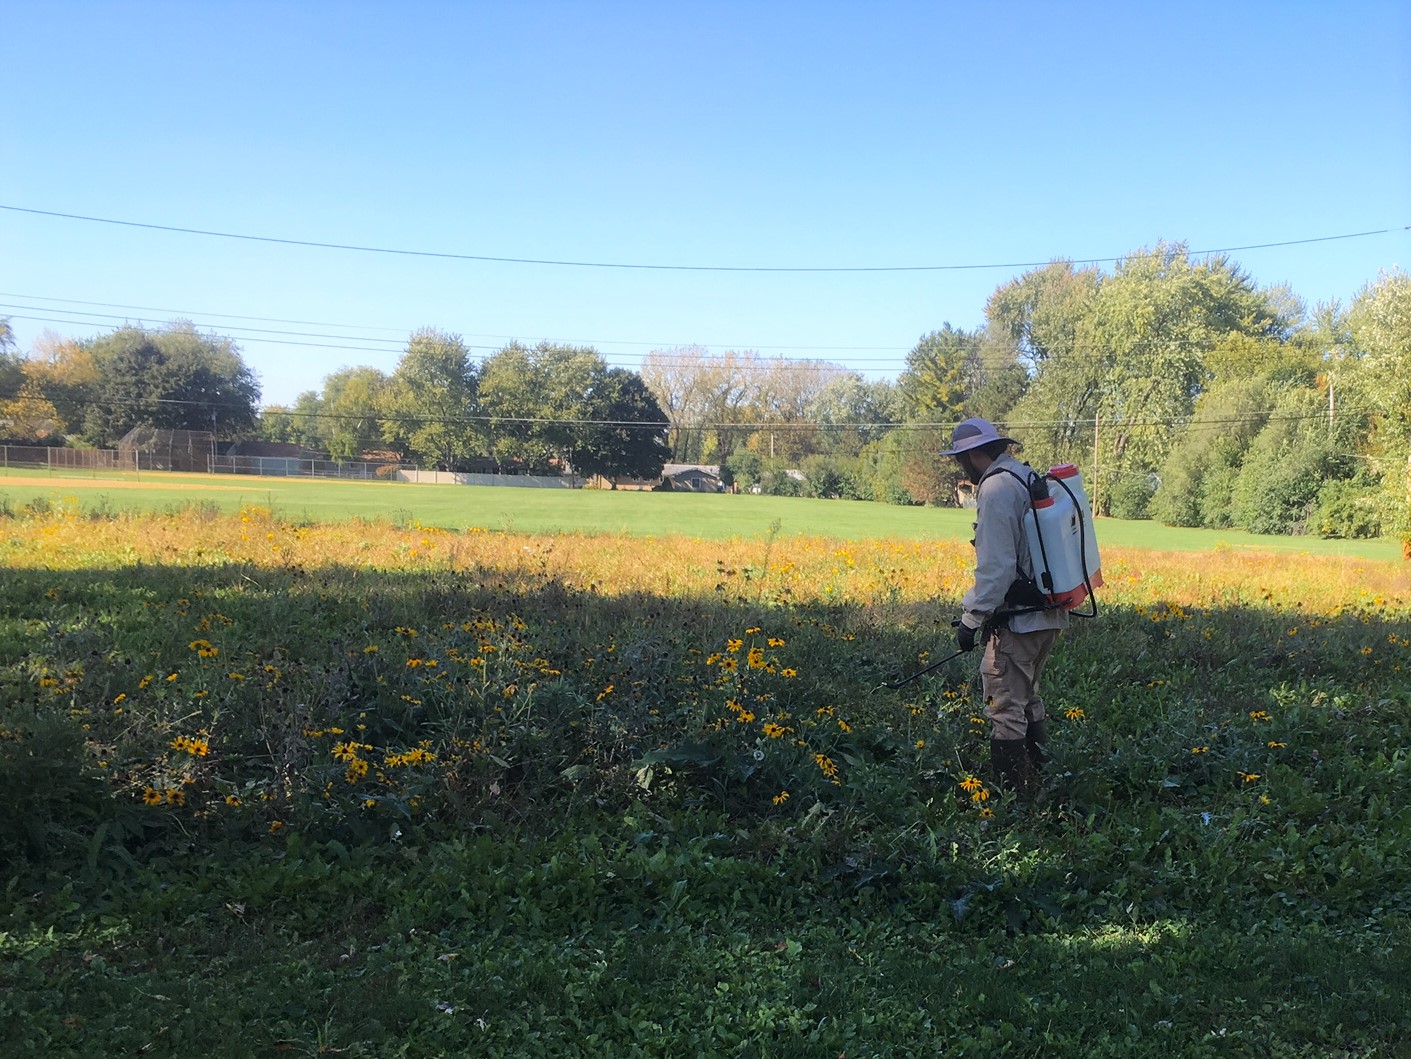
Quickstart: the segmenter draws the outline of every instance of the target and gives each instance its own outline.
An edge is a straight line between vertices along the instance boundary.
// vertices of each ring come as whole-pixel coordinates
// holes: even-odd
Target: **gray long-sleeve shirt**
[[[1031,505],[1027,488],[1014,474],[1026,479],[1032,471],[1007,452],[998,457],[982,477],[977,489],[977,519],[975,529],[976,564],[974,585],[962,600],[962,622],[972,628],[980,628],[991,615],[1004,607],[1004,597],[1020,570],[1032,577],[1035,572],[1022,520]],[[1069,623],[1069,614],[1061,608],[1014,616],[1009,621],[1009,629],[1018,633],[1066,627]]]

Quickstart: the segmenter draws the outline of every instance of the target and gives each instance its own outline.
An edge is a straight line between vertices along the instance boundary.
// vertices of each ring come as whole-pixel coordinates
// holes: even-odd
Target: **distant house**
[[[665,490],[715,493],[724,491],[719,465],[666,464],[663,468],[662,475],[651,479],[640,479],[623,477],[609,478],[598,476],[590,483],[596,487],[623,490]]]
[[[701,492],[722,492],[724,487],[721,478],[719,465],[666,464],[663,468],[662,477],[663,484],[669,481],[673,490]]]

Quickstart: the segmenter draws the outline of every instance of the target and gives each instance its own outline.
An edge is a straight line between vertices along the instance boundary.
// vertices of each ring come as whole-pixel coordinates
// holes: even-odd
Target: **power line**
[[[282,339],[259,336],[247,339],[237,335],[241,340],[297,347],[329,349],[384,354],[398,352],[396,349]],[[845,365],[819,361],[787,361],[792,369],[823,372],[845,372],[857,370]],[[97,327],[111,326],[91,321],[19,314],[7,316],[9,319]],[[752,362],[741,362],[734,366],[744,370],[769,370],[776,366],[779,358]],[[504,347],[465,344],[468,351],[482,350],[475,358],[483,362]],[[599,354],[610,367],[633,367],[636,361],[609,354]],[[167,329],[128,324],[132,329],[151,335],[167,333]],[[879,365],[902,365],[905,361],[879,360],[867,362]],[[671,362],[686,365],[695,362],[687,358],[676,358]],[[711,355],[710,360],[723,359],[731,354]],[[293,334],[298,332],[273,332]]]
[[[0,209],[26,214],[152,230],[274,244],[381,254],[498,263],[633,270],[776,273],[854,273],[987,270],[1041,267],[1053,261],[937,265],[808,267],[798,266],[725,266],[633,263],[542,259],[377,247],[228,232],[82,215],[0,204]],[[1345,240],[1411,230],[1411,225],[1400,227],[1195,251],[1188,253],[1198,256]],[[1123,260],[1122,256],[1071,259],[1073,264],[1102,264]]]
[[[202,317],[214,317],[300,325],[352,329],[394,331],[405,334],[410,330],[372,325],[350,325],[320,321],[308,321],[213,312],[194,312],[186,310],[103,302],[10,292],[0,292],[0,297],[80,305],[90,305],[105,308],[118,308],[169,314],[179,318]],[[70,311],[45,307],[43,311]]]
[[[314,348],[330,348],[371,352],[395,352],[397,346],[406,346],[406,339],[387,339],[368,336],[351,336],[227,325],[221,328],[207,327],[211,331],[232,332],[254,332],[251,336],[239,335],[233,336],[249,342],[277,342],[264,335],[280,335],[330,338],[351,341],[375,342],[394,344],[385,348],[318,343],[280,342],[286,345],[304,345]],[[42,306],[29,306],[16,303],[0,303],[0,308],[25,310],[33,312],[60,312],[68,315],[61,317],[8,314],[10,319],[34,322],[55,323],[89,327],[115,326],[104,324],[102,320],[131,321],[128,316]],[[668,352],[658,348],[651,351],[658,361],[689,364],[698,359],[713,360],[731,356],[732,354],[703,354],[698,358],[683,354]],[[848,350],[882,350],[896,347],[831,347],[793,346],[754,346],[747,349],[750,353],[765,349],[809,351]],[[899,365],[905,360],[903,356],[886,358],[847,358],[854,363],[890,366]],[[496,352],[506,347],[500,345],[466,343],[462,340],[467,349]],[[605,358],[624,366],[637,363],[618,354],[603,354]],[[192,314],[182,314],[178,310],[152,310],[153,311],[171,311],[196,326],[201,326],[201,321],[192,319]],[[128,324],[145,333],[163,333],[167,328],[151,328]],[[562,344],[587,344],[594,349],[594,344],[585,340],[571,340]],[[359,325],[330,324],[325,326],[353,329]],[[797,365],[807,365],[809,361],[790,361]],[[830,363],[827,368],[841,368],[844,366]],[[75,317],[97,317],[101,320],[81,319]],[[507,342],[523,342],[519,339],[510,337]],[[256,317],[243,317],[243,319],[268,319]],[[643,345],[648,343],[619,343]],[[222,316],[226,314],[208,314],[214,316]],[[673,348],[690,348],[679,345]]]
[[[796,370],[833,371],[859,371],[908,368],[911,351],[899,357],[848,357],[845,363],[817,358],[802,360],[774,357],[752,358],[747,355],[764,349],[813,350],[883,349],[888,347],[859,347],[757,346],[719,354],[685,352],[693,347],[680,346],[654,349],[643,358],[642,366],[691,366],[732,361],[728,366],[741,370],[770,370],[784,363]],[[210,327],[242,341],[377,353],[397,352],[406,340],[241,326]],[[1,309],[67,313],[62,317],[11,314],[10,319],[91,327],[113,326],[99,322],[104,320],[119,321],[148,334],[163,334],[168,328],[140,326],[123,315],[0,302]],[[979,367],[1003,368],[1034,357],[1020,346],[984,344],[973,354]],[[1076,344],[1038,359],[1048,363],[1072,356],[1093,360],[1124,355],[1122,350],[1090,343]],[[1215,345],[1210,339],[1185,338],[1177,340],[1163,339],[1164,348],[1203,351]],[[484,351],[476,355],[481,361],[506,347],[463,342],[468,351]],[[290,341],[267,337],[273,335],[335,339],[334,343]],[[613,354],[600,354],[614,366],[631,366],[638,362]],[[174,312],[197,327],[201,323],[178,310],[152,309],[159,312]],[[386,347],[346,345],[350,341],[386,343]],[[214,313],[210,316],[279,321],[258,317],[234,317],[230,314]],[[361,325],[324,324],[351,330]],[[1287,342],[1278,342],[1281,347],[1295,351]],[[124,306],[83,302],[117,308]],[[73,317],[98,317],[98,321]]]
[[[0,291],[0,298],[5,298],[126,309],[167,314],[180,319],[190,319],[207,317],[335,328],[346,330],[370,330],[396,332],[404,335],[413,333],[417,328],[396,328],[377,325],[351,324],[278,318],[103,302]],[[810,351],[873,352],[905,352],[898,346],[845,346],[779,345],[733,342],[671,342],[611,339],[576,338],[563,341],[573,344],[650,347],[655,350],[690,347],[694,345],[756,350],[767,349]],[[520,340],[520,335],[461,332],[463,336],[509,341]],[[39,311],[71,312],[46,306]]]

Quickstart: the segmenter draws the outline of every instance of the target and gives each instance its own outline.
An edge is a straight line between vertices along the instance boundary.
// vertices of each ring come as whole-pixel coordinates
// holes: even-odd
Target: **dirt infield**
[[[0,488],[72,488],[95,489],[152,489],[178,491],[195,488],[231,492],[249,492],[251,487],[247,484],[234,485],[212,484],[203,481],[198,484],[187,481],[162,481],[156,478],[140,480],[87,478],[62,476],[36,477],[0,478]]]

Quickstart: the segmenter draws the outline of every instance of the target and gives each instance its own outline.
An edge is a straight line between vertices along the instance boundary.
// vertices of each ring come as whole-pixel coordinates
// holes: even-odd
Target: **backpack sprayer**
[[[1024,485],[1030,501],[1023,517],[1023,528],[1036,574],[1032,579],[1020,569],[1004,599],[1007,606],[991,615],[982,629],[982,641],[1015,616],[1057,609],[1068,611],[1073,617],[1092,618],[1098,614],[1094,588],[1104,585],[1090,504],[1077,466],[1071,463],[1052,467],[1044,476],[1032,471],[1026,477],[1002,466],[989,473],[1007,473]],[[906,677],[883,682],[879,687],[897,689],[969,652],[962,649]],[[1092,608],[1085,612],[1077,610],[1086,599]],[[1057,491],[1049,488],[1049,481],[1060,487]]]

